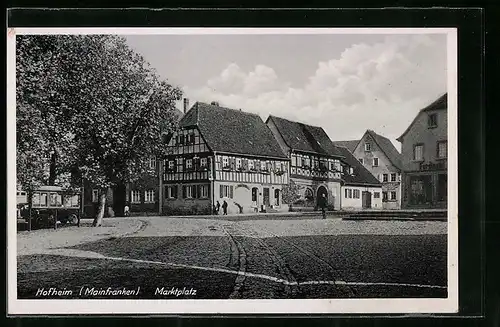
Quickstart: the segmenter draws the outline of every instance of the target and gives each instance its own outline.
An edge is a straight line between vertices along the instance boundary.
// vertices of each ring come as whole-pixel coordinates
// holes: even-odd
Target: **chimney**
[[[219,103],[217,101],[213,101],[212,100],[211,105],[218,106],[219,106]]]
[[[184,98],[183,101],[183,109],[184,115],[188,110],[189,104],[189,100],[188,98]]]

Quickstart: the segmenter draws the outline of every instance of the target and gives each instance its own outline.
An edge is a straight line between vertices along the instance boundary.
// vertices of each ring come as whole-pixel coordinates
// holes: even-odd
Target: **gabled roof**
[[[294,150],[318,154],[339,157],[343,156],[330,139],[324,130],[320,127],[308,125],[300,122],[293,121],[270,115],[266,123],[270,120],[272,120],[285,142],[287,146]]]
[[[353,175],[345,174],[343,178],[347,185],[381,185],[380,181],[367,170],[354,156],[347,147],[338,147],[338,148],[344,157],[343,161],[353,168]]]
[[[197,126],[211,150],[217,152],[279,158],[287,158],[281,149],[277,141],[274,137],[271,131],[259,116],[255,114],[242,111],[204,103],[196,102],[181,120],[179,124],[180,127],[186,127]]]
[[[402,166],[401,154],[395,147],[393,143],[387,138],[383,136],[378,134],[372,130],[368,129],[360,140],[341,141],[337,141],[333,142],[337,147],[343,147],[348,149],[352,154],[357,147],[359,143],[365,136],[367,133],[371,137],[393,165],[397,168],[401,170]]]
[[[440,97],[436,100],[427,106],[421,109],[415,117],[411,124],[408,127],[403,133],[400,137],[397,138],[397,141],[402,142],[403,137],[405,136],[415,123],[418,117],[421,113],[436,110],[447,110],[447,93],[446,93]]]
[[[357,146],[360,140],[349,140],[345,141],[333,141],[333,144],[338,147],[344,147],[348,149],[351,153],[353,153]]]

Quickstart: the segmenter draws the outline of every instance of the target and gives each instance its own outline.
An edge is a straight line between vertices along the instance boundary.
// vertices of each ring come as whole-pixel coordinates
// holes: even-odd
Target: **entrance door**
[[[317,207],[320,207],[320,199],[324,196],[326,199],[326,204],[328,204],[328,193],[327,189],[323,186],[320,186],[317,191],[316,204]]]
[[[371,208],[371,205],[372,195],[370,192],[366,191],[362,192],[362,205],[363,209],[367,209]]]
[[[270,199],[269,188],[263,188],[263,203],[266,207],[266,208],[270,206]]]

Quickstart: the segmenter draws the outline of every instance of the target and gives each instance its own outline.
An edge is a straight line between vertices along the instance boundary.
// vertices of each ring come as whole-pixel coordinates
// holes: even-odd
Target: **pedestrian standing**
[[[228,205],[226,201],[224,200],[222,205],[223,211],[223,215],[227,215],[227,209]]]
[[[216,215],[219,215],[220,208],[221,206],[219,202],[220,201],[217,201],[216,206]]]
[[[127,203],[124,208],[124,216],[127,217],[130,215],[130,209]]]
[[[327,195],[323,193],[319,200],[319,204],[321,208],[322,214],[322,218],[325,219],[326,219],[326,210],[325,212],[327,201],[326,196]]]

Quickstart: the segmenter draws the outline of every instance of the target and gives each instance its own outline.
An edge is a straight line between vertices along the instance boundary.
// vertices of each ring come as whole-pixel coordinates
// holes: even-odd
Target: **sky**
[[[389,138],[399,150],[401,145],[395,139],[401,135],[420,110],[446,92],[447,72],[446,34],[365,34],[207,35],[193,35],[142,35],[126,36],[128,45],[145,58],[163,79],[181,88],[192,106],[197,101],[207,102],[218,101],[221,106],[257,113],[265,120],[270,114],[312,125],[323,127],[333,141],[360,139],[366,130],[370,129]],[[180,101],[178,106],[182,111],[182,105]]]

